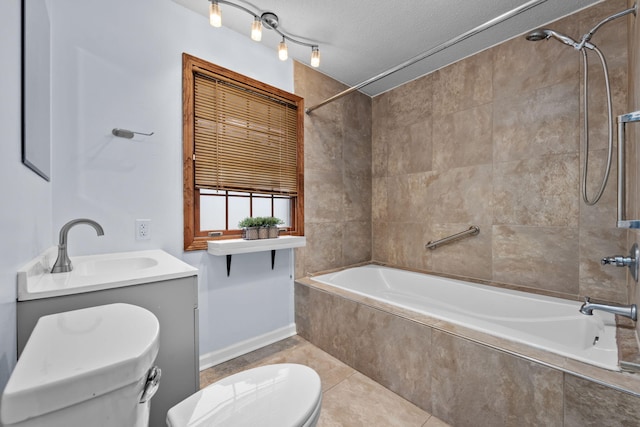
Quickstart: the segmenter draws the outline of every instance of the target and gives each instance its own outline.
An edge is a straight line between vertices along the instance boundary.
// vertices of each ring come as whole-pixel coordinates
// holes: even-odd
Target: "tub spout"
[[[603,304],[593,303],[590,302],[590,298],[585,296],[585,301],[580,308],[580,313],[587,315],[592,315],[594,310],[600,310],[611,313],[620,315],[631,319],[635,321],[637,320],[637,308],[636,304],[632,304],[628,306],[619,306]]]
[[[63,225],[59,233],[58,256],[56,261],[50,273],[57,273],[68,272],[72,270],[72,265],[67,252],[67,236],[70,229],[77,224],[87,224],[92,226],[96,231],[98,236],[104,235],[103,228],[96,222],[90,219],[81,218],[79,219],[72,220]]]

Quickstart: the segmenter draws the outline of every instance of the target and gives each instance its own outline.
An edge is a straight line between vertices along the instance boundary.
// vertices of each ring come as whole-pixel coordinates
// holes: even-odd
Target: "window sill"
[[[306,237],[302,236],[279,236],[281,237],[270,239],[258,239],[254,240],[234,239],[207,241],[207,252],[212,255],[219,256],[266,251],[302,247],[306,246]]]

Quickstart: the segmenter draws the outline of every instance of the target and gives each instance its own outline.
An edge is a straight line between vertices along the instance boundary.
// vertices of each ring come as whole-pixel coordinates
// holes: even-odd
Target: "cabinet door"
[[[133,304],[147,309],[155,314],[160,323],[160,346],[156,363],[163,371],[158,391],[151,402],[150,426],[164,426],[167,410],[199,389],[198,319],[197,306],[197,276],[188,277],[106,290],[27,301],[19,301],[17,307],[18,343],[18,354],[21,353],[38,319],[45,315],[89,307],[119,302]]]

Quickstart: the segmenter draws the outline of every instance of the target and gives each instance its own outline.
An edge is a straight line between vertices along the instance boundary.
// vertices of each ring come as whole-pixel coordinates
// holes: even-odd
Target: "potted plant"
[[[258,235],[259,233],[259,239],[268,239],[269,237],[269,229],[267,223],[266,217],[256,217],[257,220],[259,224]]]
[[[243,231],[242,237],[247,240],[273,238],[277,238],[279,233],[278,225],[284,223],[281,219],[274,217],[245,217],[238,225]]]
[[[240,221],[238,225],[242,230],[242,238],[246,240],[253,240],[259,238],[259,231],[260,223],[257,218],[247,217]]]
[[[264,227],[268,228],[268,238],[276,238],[279,236],[279,232],[278,225],[282,224],[285,222],[284,221],[276,217],[265,217],[264,219],[263,217]]]

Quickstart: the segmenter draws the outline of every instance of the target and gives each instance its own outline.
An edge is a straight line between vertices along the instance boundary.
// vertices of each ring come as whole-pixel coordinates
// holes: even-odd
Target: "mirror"
[[[22,0],[22,163],[49,182],[51,173],[51,144],[50,121],[50,24],[46,0]]]

